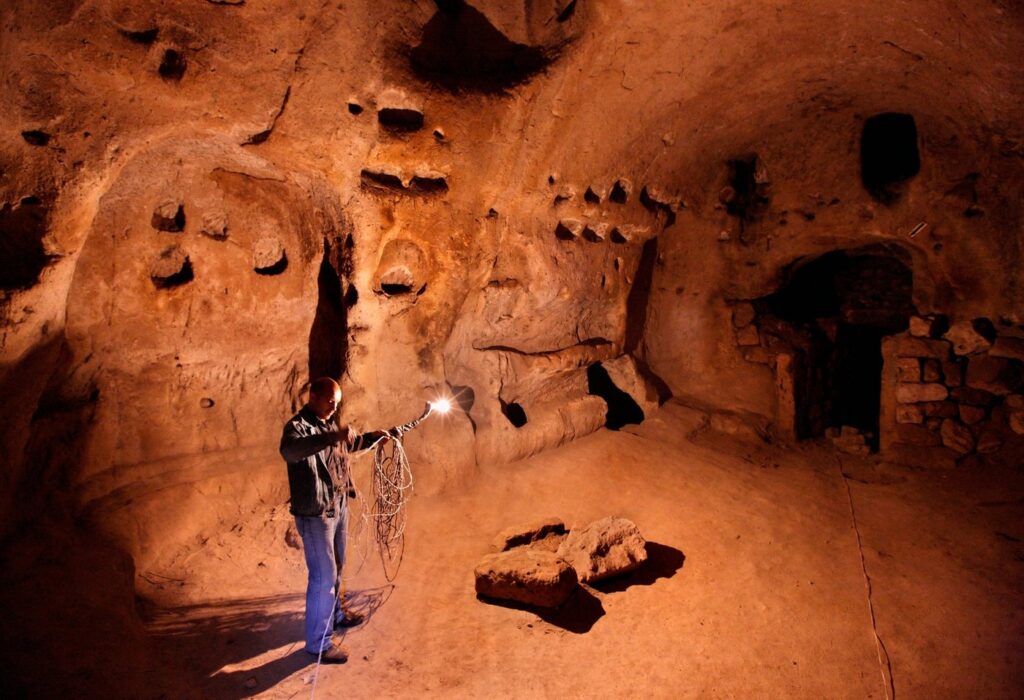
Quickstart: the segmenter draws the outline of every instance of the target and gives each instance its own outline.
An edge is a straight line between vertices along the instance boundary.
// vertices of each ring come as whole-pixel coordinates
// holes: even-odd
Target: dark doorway
[[[912,304],[912,277],[909,256],[900,249],[887,246],[874,246],[855,250],[831,252],[808,262],[799,261],[784,274],[785,285],[777,292],[754,302],[760,329],[776,349],[793,354],[795,371],[796,432],[798,440],[822,435],[827,428],[853,427],[862,432],[872,449],[877,449],[882,365],[881,338],[905,330],[914,311]]]

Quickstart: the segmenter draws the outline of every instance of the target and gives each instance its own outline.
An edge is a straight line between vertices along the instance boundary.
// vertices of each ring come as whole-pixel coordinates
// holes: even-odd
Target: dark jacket
[[[348,453],[338,445],[337,427],[317,417],[307,405],[285,424],[279,451],[286,462],[291,496],[291,514],[301,516],[321,516],[325,511],[336,510],[343,490],[349,487]],[[368,449],[385,434],[396,438],[415,427],[425,418],[425,414],[411,422],[383,431],[372,431],[354,437],[347,451],[356,452]]]
[[[336,426],[320,419],[306,405],[285,424],[280,445],[280,453],[286,462],[291,498],[291,514],[303,516],[317,516],[336,508],[342,489],[348,489],[348,456],[337,445]],[[365,449],[363,443],[368,442],[369,433],[355,439],[354,450]],[[335,479],[343,482],[336,484]]]

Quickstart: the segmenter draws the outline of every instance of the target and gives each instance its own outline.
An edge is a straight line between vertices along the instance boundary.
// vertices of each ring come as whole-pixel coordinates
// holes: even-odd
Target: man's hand
[[[352,439],[348,427],[346,426],[330,432],[333,444],[337,445],[343,442],[350,444]]]

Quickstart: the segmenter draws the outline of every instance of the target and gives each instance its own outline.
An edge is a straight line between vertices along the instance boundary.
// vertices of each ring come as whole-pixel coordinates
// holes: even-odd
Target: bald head
[[[342,393],[340,387],[336,381],[329,377],[320,377],[312,382],[310,386],[310,395],[308,404],[311,410],[322,420],[327,420],[334,414],[341,402]]]

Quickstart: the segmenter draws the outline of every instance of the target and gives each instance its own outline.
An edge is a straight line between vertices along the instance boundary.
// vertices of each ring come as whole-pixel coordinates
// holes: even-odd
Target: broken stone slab
[[[999,336],[989,350],[989,355],[993,357],[1011,359],[1024,362],[1024,338],[1020,338],[1007,336]]]
[[[908,336],[903,336],[898,338],[895,344],[897,357],[933,357],[944,361],[950,357],[951,345],[947,340],[925,338],[919,338]]]
[[[870,453],[870,447],[862,436],[855,439],[849,438],[833,438],[832,442],[835,448],[844,453],[859,456],[868,456]]]
[[[967,365],[966,381],[967,387],[984,390],[996,395],[1004,396],[1018,391],[1024,388],[1024,365],[1013,360],[999,357],[985,356],[971,357]]]
[[[564,558],[555,553],[531,547],[517,547],[507,551],[486,555],[475,568],[475,587],[477,594],[491,598],[515,601],[526,604],[549,608],[557,607],[566,601],[578,584],[577,572]]]
[[[564,521],[557,518],[551,517],[523,525],[510,527],[503,530],[497,535],[491,546],[492,551],[500,552],[509,550],[515,547],[526,545],[545,538],[551,535],[564,535],[567,531]]]
[[[1017,411],[1009,414],[1008,417],[1008,423],[1010,428],[1015,434],[1024,435],[1024,411]]]
[[[256,242],[253,251],[253,269],[259,274],[277,274],[283,271],[287,264],[286,252],[280,239],[273,237],[263,237]]]
[[[558,555],[570,563],[581,582],[590,583],[633,571],[647,560],[646,543],[635,524],[625,518],[606,517],[581,528],[572,530],[559,547]]]
[[[941,440],[943,445],[961,454],[966,454],[974,450],[975,446],[975,439],[969,428],[968,428],[955,419],[948,418],[944,420],[940,429]]]
[[[972,322],[966,321],[959,321],[952,324],[943,336],[952,343],[955,354],[963,356],[977,354],[989,349],[993,343],[980,333]]]
[[[944,385],[935,383],[901,383],[897,385],[896,394],[897,402],[905,404],[936,401],[941,401],[947,398],[949,394],[948,390]]]

